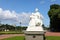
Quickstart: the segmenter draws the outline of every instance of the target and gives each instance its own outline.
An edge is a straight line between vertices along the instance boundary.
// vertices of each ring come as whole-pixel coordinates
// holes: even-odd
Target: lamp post
[[[20,23],[20,31],[22,31],[21,22]]]
[[[21,27],[21,23],[20,21],[20,25]]]

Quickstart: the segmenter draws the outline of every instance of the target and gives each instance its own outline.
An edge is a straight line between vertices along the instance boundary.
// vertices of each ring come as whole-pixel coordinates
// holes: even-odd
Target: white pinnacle
[[[37,13],[39,9],[37,8],[35,10]]]

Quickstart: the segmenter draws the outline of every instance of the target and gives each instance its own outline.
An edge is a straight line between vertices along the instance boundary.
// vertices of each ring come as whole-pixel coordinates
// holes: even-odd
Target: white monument
[[[26,31],[43,31],[42,25],[43,23],[43,17],[39,12],[37,8],[35,9],[35,13],[32,13],[31,17],[30,15],[30,20],[29,25]]]
[[[28,40],[44,40],[44,31],[42,26],[43,22],[43,17],[39,12],[37,8],[36,8],[34,13],[32,13],[31,17],[30,15],[30,20],[28,28],[26,30],[25,35],[25,39]]]

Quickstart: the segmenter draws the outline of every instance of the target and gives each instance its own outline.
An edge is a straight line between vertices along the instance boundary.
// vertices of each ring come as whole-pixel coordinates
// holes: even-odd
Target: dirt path
[[[16,36],[26,36],[23,34],[7,34],[3,35],[0,35],[0,40],[2,39],[11,37]],[[60,36],[60,32],[47,32],[46,31],[45,36]]]
[[[60,36],[60,32],[46,32],[45,35],[48,36]]]

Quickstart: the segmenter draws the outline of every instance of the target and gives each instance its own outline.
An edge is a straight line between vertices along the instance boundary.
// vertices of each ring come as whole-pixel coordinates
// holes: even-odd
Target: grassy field
[[[2,40],[24,40],[26,38],[23,36],[17,36],[13,37],[4,39]]]
[[[24,40],[26,38],[23,36],[17,36],[15,37],[8,38],[6,39],[2,39],[5,40]],[[46,39],[49,40],[60,40],[60,36],[47,36]]]
[[[46,39],[49,40],[60,40],[60,36],[47,36]]]
[[[16,31],[5,31],[7,32],[3,31],[0,31],[0,34],[22,34],[24,32]]]

